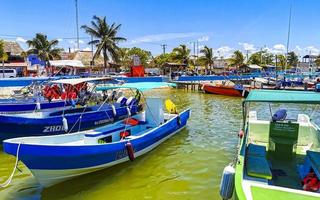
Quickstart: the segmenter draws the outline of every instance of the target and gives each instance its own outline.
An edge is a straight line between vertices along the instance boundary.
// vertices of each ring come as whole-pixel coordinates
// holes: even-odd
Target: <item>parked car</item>
[[[3,78],[13,78],[17,77],[17,73],[15,69],[0,69],[0,77]]]

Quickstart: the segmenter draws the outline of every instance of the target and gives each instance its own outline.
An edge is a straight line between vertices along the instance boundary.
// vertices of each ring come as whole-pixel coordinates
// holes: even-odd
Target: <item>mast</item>
[[[292,8],[292,0],[291,0],[290,7],[289,15],[288,30],[287,38],[286,53],[286,57],[285,72],[287,68],[287,59],[289,51],[290,38],[291,24]]]
[[[77,49],[79,50],[80,49],[79,40],[79,29],[78,14],[78,0],[75,0],[75,4],[76,14],[76,27],[77,41]]]

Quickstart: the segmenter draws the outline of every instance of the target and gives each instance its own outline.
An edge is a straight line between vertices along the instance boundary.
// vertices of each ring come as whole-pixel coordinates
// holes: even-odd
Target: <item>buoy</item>
[[[135,157],[134,156],[134,152],[133,145],[129,142],[128,141],[125,145],[127,150],[128,156],[131,161],[133,161]]]
[[[224,168],[221,180],[220,187],[220,196],[221,196],[223,200],[231,199],[233,194],[234,189],[234,185],[235,179],[234,181],[235,174],[235,170],[233,166],[229,165],[228,166]]]
[[[238,134],[238,136],[241,140],[242,138],[244,135],[244,134],[243,130],[240,130]]]
[[[114,117],[117,115],[116,110],[114,105],[111,105],[112,110]]]
[[[68,132],[68,123],[66,118],[64,116],[62,120],[64,130],[66,131],[64,132]]]
[[[40,102],[36,102],[36,108],[37,110],[41,110],[41,106]]]
[[[128,116],[131,116],[131,112],[129,107],[127,107],[127,110]]]

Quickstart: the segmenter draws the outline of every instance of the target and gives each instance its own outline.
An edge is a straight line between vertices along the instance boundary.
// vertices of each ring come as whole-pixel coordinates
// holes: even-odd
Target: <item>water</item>
[[[192,113],[187,128],[165,142],[154,150],[132,162],[123,163],[117,166],[80,177],[47,189],[41,188],[28,170],[23,164],[18,164],[23,173],[17,172],[10,187],[0,190],[0,199],[66,199],[70,200],[87,199],[94,200],[98,199],[119,200],[135,199],[139,200],[146,199],[177,199],[186,200],[219,199],[219,186],[222,169],[233,160],[237,141],[237,133],[239,129],[241,118],[241,98],[236,98],[212,95],[173,89],[158,89],[144,92],[146,96],[154,96],[166,98],[170,98],[179,105],[179,111],[190,106]],[[11,172],[15,161],[13,157],[0,153],[0,182],[4,182]]]

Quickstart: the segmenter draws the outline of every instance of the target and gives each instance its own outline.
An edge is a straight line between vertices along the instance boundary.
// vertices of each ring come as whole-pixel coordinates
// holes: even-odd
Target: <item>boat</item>
[[[3,148],[5,152],[14,156],[28,167],[33,175],[42,186],[48,187],[84,174],[89,173],[131,160],[132,161],[137,157],[145,154],[155,148],[163,142],[177,133],[186,126],[190,113],[190,109],[178,113],[172,112],[164,113],[162,108],[163,100],[158,98],[146,98],[147,107],[146,111],[130,117],[116,123],[91,130],[69,134],[52,136],[30,137],[25,137],[5,140],[3,144]],[[171,112],[176,109],[170,109]]]
[[[76,100],[80,98],[80,93],[84,93],[87,87],[80,87],[82,86],[86,86],[87,83],[100,82],[110,82],[117,81],[112,78],[108,77],[99,77],[95,78],[83,78],[69,79],[53,80],[46,82],[34,82],[30,85],[19,90],[14,92],[14,93],[10,98],[4,99],[0,99],[0,114],[24,113],[42,110],[55,109],[62,108],[66,106],[71,106],[71,94],[73,94],[72,99]],[[69,90],[65,89],[69,87]]]
[[[234,84],[233,82],[229,81],[213,81],[215,82],[205,83],[202,86],[202,90],[206,93],[222,95],[231,96],[242,97],[246,97],[250,91],[247,89],[243,86],[239,84]]]
[[[320,195],[319,191],[320,187],[320,129],[318,125],[306,113],[307,109],[302,109],[304,112],[298,114],[296,106],[282,108],[287,105],[315,105],[312,114],[320,103],[320,94],[315,92],[291,91],[275,90],[277,91],[263,90],[252,90],[243,103],[243,126],[239,132],[239,148],[234,162],[225,168],[221,179],[220,192],[222,199],[230,199],[234,193],[234,199],[243,200],[260,200],[275,199],[279,200],[296,199],[306,199],[311,200],[320,199]],[[261,104],[269,106],[265,112],[260,108]]]

